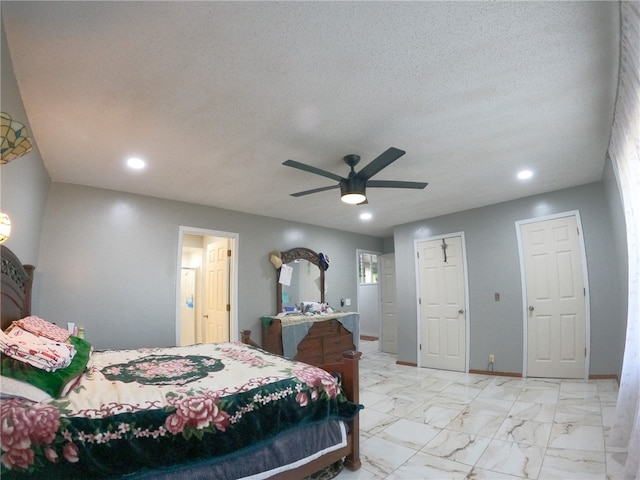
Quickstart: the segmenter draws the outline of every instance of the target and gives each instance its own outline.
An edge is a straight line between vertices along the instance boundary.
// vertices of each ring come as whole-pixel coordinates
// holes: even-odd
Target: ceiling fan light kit
[[[353,154],[345,156],[343,160],[350,168],[350,172],[346,178],[321,169],[292,160],[284,161],[283,165],[288,166],[329,178],[338,182],[338,184],[290,194],[297,197],[325,191],[340,188],[342,201],[349,204],[360,204],[367,203],[366,191],[367,183],[370,187],[387,188],[423,189],[428,185],[424,182],[389,181],[385,180],[368,182],[371,177],[392,163],[406,153],[405,151],[392,147],[384,152],[358,172],[353,169],[360,160],[360,156]]]
[[[366,196],[364,194],[360,193],[356,193],[350,192],[351,193],[346,193],[341,196],[341,200],[345,203],[352,205],[356,205],[361,203],[365,201],[366,200]]]
[[[344,181],[340,181],[341,199],[344,203],[355,205],[363,202],[367,199],[365,193],[365,187],[366,181],[363,180],[355,176],[354,176]]]

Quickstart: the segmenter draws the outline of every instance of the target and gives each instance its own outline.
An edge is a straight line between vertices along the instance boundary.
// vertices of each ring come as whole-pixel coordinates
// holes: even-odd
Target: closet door
[[[420,358],[422,367],[466,372],[466,317],[465,310],[466,294],[464,274],[464,262],[462,254],[462,239],[459,235],[417,243],[419,281],[420,343]]]
[[[522,253],[525,273],[527,354],[527,377],[585,378],[586,338],[586,288],[579,234],[576,217],[572,215],[544,221],[522,224],[520,228]]]

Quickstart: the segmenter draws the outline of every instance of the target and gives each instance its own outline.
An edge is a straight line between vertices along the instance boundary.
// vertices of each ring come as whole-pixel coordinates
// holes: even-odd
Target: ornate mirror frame
[[[283,265],[296,260],[307,260],[318,267],[320,274],[320,302],[325,303],[325,270],[322,268],[319,254],[310,249],[305,247],[298,247],[286,251],[280,252],[280,257]],[[280,284],[279,280],[281,268],[278,268],[276,278],[276,297],[277,313],[282,312],[282,284]]]

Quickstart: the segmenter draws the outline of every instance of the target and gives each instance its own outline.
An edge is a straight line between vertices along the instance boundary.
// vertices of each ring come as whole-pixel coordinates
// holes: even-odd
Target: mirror
[[[279,280],[281,269],[277,269],[276,281],[277,285],[276,299],[277,309],[278,313],[283,311],[284,306],[295,306],[304,301],[311,301],[324,303],[325,299],[325,281],[324,277],[325,271],[320,265],[320,259],[318,254],[312,250],[303,247],[299,247],[284,252],[280,252],[281,263],[293,268],[290,285],[282,285]]]

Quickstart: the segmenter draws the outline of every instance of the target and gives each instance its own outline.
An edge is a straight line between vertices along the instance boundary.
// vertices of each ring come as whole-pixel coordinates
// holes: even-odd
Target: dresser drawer
[[[295,359],[300,359],[306,357],[321,356],[323,352],[322,338],[312,338],[306,337],[298,344],[297,353]]]
[[[322,339],[323,345],[323,350],[325,355],[327,354],[346,351],[354,349],[352,334],[348,332],[348,334],[332,337],[325,337]]]
[[[331,320],[315,322],[308,332],[308,336],[313,337],[321,337],[329,335],[334,335],[338,334],[341,325],[336,319],[331,319]]]

